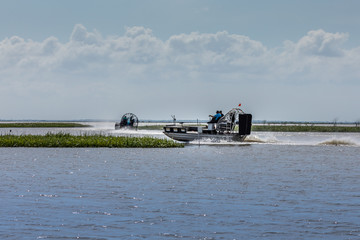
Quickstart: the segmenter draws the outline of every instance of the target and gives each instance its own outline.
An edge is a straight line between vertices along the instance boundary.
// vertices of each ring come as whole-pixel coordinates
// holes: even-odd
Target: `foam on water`
[[[319,144],[320,145],[336,145],[334,146],[341,145],[357,145],[354,143],[349,141],[339,140],[332,140],[330,141],[326,141]]]
[[[253,143],[266,143],[267,141],[268,140],[263,140],[258,137],[254,135],[252,135],[248,136],[244,141],[246,142]]]
[[[209,145],[226,146],[246,146],[251,145],[247,142],[240,142],[232,141],[220,140],[216,140],[209,138],[207,139],[195,140],[188,143],[190,145]]]
[[[162,131],[158,130],[144,130],[126,129],[121,129],[119,130],[113,130],[110,132],[115,134],[119,133],[121,134],[138,135],[152,135],[156,136],[159,135],[163,135]]]
[[[315,146],[322,145],[326,145],[339,146],[337,145],[355,146],[360,147],[360,134],[338,133],[294,133],[272,132],[256,132],[258,133],[253,133],[244,140],[244,142],[237,142],[222,140],[205,139],[192,141],[190,144],[195,145],[230,145],[237,146],[259,144],[282,145]]]
[[[250,135],[245,141],[249,140],[250,142],[259,143],[269,144],[290,145],[308,145],[312,146],[321,145],[332,145],[336,146],[339,145],[343,145],[360,146],[360,133],[307,133],[309,132],[301,133],[296,133],[274,132],[255,132]]]

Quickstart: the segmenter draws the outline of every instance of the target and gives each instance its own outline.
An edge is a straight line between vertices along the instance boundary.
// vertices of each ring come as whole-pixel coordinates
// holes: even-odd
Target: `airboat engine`
[[[252,115],[250,114],[239,114],[239,122],[238,120],[239,128],[239,135],[250,135],[251,131],[252,121]]]

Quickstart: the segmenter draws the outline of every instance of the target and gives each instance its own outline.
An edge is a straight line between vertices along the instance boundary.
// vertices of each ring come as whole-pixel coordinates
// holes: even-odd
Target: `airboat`
[[[182,123],[177,123],[175,118],[173,115],[174,123],[171,125],[165,125],[163,133],[168,137],[178,141],[188,142],[196,140],[204,139],[208,139],[212,141],[219,141],[221,140],[242,142],[251,132],[252,119],[252,115],[244,112],[239,108],[233,108],[227,113],[223,116],[215,123],[211,121],[207,123],[207,126],[195,125],[193,126],[189,125],[185,125]]]
[[[125,113],[122,117],[120,121],[115,123],[115,127],[116,131],[118,129],[125,128],[132,129],[136,129],[137,131],[138,123],[138,119],[136,115],[132,113]]]

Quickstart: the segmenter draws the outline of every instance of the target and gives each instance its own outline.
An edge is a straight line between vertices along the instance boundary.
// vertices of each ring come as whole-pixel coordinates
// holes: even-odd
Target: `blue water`
[[[0,148],[0,239],[271,239],[360,239],[360,146],[331,146],[294,144],[267,144],[251,143],[242,145],[189,145],[182,149],[105,149]]]

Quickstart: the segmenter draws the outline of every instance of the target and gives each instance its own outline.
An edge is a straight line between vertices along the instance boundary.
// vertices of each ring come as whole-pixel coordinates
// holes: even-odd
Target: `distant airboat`
[[[138,118],[135,114],[131,113],[127,113],[123,115],[120,121],[115,123],[115,130],[124,128],[135,129],[137,130],[138,126]]]

